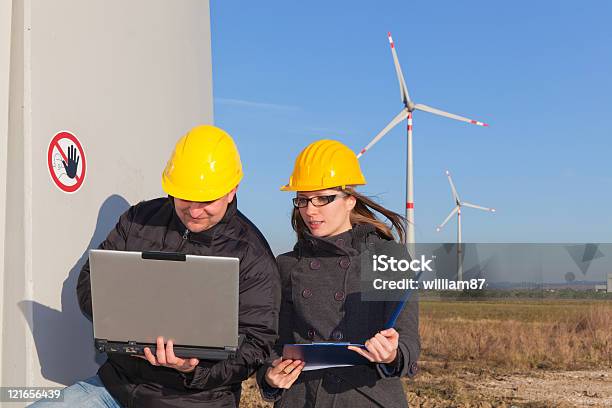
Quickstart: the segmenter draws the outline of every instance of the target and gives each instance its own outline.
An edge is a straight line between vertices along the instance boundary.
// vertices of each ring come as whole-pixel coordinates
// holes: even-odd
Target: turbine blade
[[[468,207],[482,210],[492,212],[496,212],[496,209],[494,208],[490,208],[477,205],[465,202],[462,202],[461,205],[464,206]]]
[[[453,198],[458,205],[460,201],[460,199],[456,189],[452,180],[452,178],[450,173],[447,169],[446,171],[446,173],[452,192]]]
[[[420,104],[416,104],[415,109],[431,113],[445,117],[465,122],[473,124],[480,126],[489,126],[488,124],[470,119],[457,115],[446,112],[426,105]]]
[[[436,231],[438,231],[439,232],[447,223],[455,213],[457,213],[459,206],[456,206],[449,214],[443,222],[443,223],[436,227]]]
[[[373,138],[367,146],[361,150],[357,156],[359,158],[368,150],[375,144],[395,126],[402,121],[407,118],[408,114],[407,109],[403,109],[395,118],[393,118],[389,124]]]
[[[393,40],[390,31],[388,37],[391,48],[395,68],[398,79],[402,101],[407,108],[411,102],[408,91],[398,59]]]

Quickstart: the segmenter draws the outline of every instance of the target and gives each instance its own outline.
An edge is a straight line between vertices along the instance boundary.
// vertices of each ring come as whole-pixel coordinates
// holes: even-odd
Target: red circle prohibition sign
[[[67,193],[72,193],[77,191],[82,185],[85,178],[86,170],[86,161],[83,147],[77,138],[72,133],[65,131],[63,131],[56,134],[49,144],[47,157],[48,167],[51,177],[58,188]],[[78,170],[74,178],[77,183],[70,185],[64,184],[59,178],[54,170],[53,161],[53,152],[55,148],[58,151],[64,163],[70,163],[67,154],[63,150],[59,142],[64,139],[69,140],[77,148],[79,160],[78,166],[81,170],[79,175]]]

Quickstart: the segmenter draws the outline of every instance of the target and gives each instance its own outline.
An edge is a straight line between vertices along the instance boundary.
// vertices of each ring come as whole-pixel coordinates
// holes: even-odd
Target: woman
[[[416,301],[409,302],[393,328],[382,330],[398,302],[361,301],[360,274],[361,256],[365,249],[374,250],[394,240],[393,228],[400,238],[404,231],[401,217],[356,192],[353,186],[366,184],[355,155],[349,148],[337,141],[320,140],[306,147],[297,158],[289,183],[280,190],[297,192],[293,202],[292,225],[297,234],[298,241],[293,251],[277,257],[282,281],[282,297],[279,321],[279,344],[322,342],[347,342],[365,344],[366,349],[348,347],[368,360],[369,364],[309,371],[302,371],[305,362],[277,358],[259,372],[258,378],[264,399],[275,401],[275,407],[406,407],[407,403],[400,380],[401,376],[416,374],[420,346],[418,332],[418,313]],[[391,228],[376,217],[374,210],[391,221]]]

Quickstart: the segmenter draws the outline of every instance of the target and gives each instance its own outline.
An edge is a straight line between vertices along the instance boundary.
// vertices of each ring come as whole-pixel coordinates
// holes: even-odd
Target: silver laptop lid
[[[148,253],[104,250],[90,250],[91,290],[92,297],[94,338],[118,342],[155,343],[157,336],[163,336],[165,340],[172,339],[176,345],[207,347],[238,347],[238,292],[239,258],[180,255],[181,260],[144,259]]]

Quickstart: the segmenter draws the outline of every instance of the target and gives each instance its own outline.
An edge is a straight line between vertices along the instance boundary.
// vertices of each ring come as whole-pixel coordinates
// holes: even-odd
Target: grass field
[[[419,302],[421,318],[430,318],[443,319],[460,318],[472,320],[486,319],[495,320],[514,320],[524,322],[555,322],[573,316],[579,316],[594,308],[601,307],[612,311],[612,301],[586,300],[507,300],[502,299],[487,301],[465,301],[423,300]]]
[[[422,349],[420,362],[421,372],[416,378],[404,381],[407,398],[411,407],[539,407],[612,406],[612,302],[581,300],[501,300],[490,301],[420,300],[420,330]],[[267,407],[260,399],[253,381],[244,384],[243,406],[250,408]]]
[[[458,362],[473,362],[478,365],[518,368],[577,369],[608,367],[612,366],[612,301],[547,301],[506,301],[490,302],[468,301],[421,301],[420,306],[420,331],[422,343],[422,359]]]

